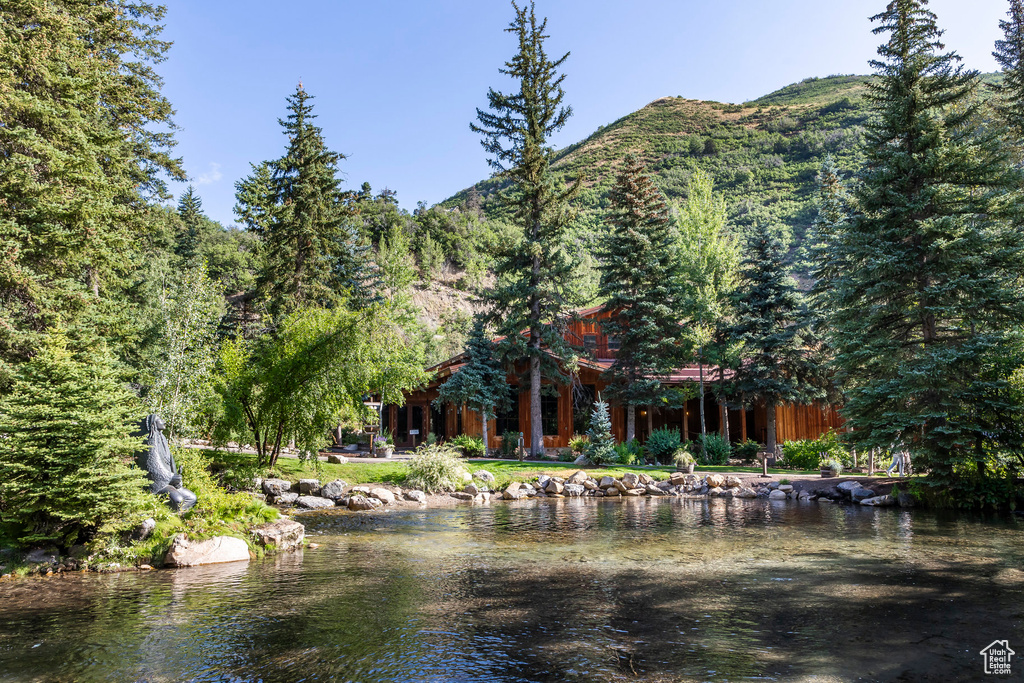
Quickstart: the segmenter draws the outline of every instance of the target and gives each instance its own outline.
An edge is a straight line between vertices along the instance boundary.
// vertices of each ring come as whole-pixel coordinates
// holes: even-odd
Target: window
[[[573,412],[573,425],[574,433],[579,434],[584,434],[588,431],[591,414],[596,394],[596,386],[588,384],[586,385],[574,385],[572,388]]]
[[[408,406],[404,405],[397,408],[396,425],[396,430],[394,436],[394,440],[396,444],[408,441]]]
[[[584,347],[586,351],[592,352],[597,349],[597,335],[593,334],[585,334],[583,338],[584,340]]]
[[[515,392],[514,387],[510,403],[507,410],[496,415],[496,435],[501,436],[506,433],[512,433],[519,432],[519,400],[520,394]]]
[[[620,349],[620,343],[618,339],[614,337],[607,337],[607,346],[609,350],[614,351]]]
[[[542,393],[541,402],[542,434],[552,436],[559,434],[558,411],[559,399],[557,395],[551,396]]]

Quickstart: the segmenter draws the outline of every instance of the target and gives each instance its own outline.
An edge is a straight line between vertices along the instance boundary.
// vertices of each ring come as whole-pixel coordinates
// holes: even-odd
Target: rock
[[[495,476],[487,470],[482,469],[472,474],[474,478],[486,483],[493,483],[495,480]]]
[[[469,501],[474,499],[474,495],[463,492],[453,492],[449,494],[452,498],[460,500]]]
[[[615,486],[616,481],[613,477],[609,476],[603,476],[598,484],[599,488],[604,489]]]
[[[422,491],[418,490],[412,490],[404,493],[404,496],[407,500],[423,504],[427,503],[427,498],[426,494]]]
[[[364,497],[363,495],[354,495],[349,500],[348,509],[357,511],[370,510],[383,506],[383,503],[377,499]]]
[[[614,486],[604,489],[604,491],[606,496],[614,497],[622,495],[622,491]]]
[[[563,490],[564,486],[553,478],[547,483],[544,489],[546,493],[551,494],[561,494]]]
[[[545,489],[547,484],[550,481],[550,477],[547,475],[540,475],[536,483],[536,487],[540,490]]]
[[[645,488],[648,495],[661,496],[667,495],[666,491],[653,484],[647,484]]]
[[[686,474],[676,471],[678,472],[672,472],[670,476],[669,481],[673,486],[682,485],[686,483]]]
[[[850,495],[853,501],[859,502],[876,496],[875,492],[870,489],[859,487],[850,491]]]
[[[772,490],[768,496],[769,500],[785,500],[789,497],[786,493],[780,490]]]
[[[489,503],[490,497],[490,493],[485,491],[474,496],[473,501],[476,504],[484,504]]]
[[[334,454],[328,454],[327,459],[328,463],[337,464],[345,464],[349,462],[347,457]]]
[[[368,496],[370,492],[370,488],[366,486],[356,486],[352,488],[350,493],[355,494],[360,494],[366,496]]]
[[[266,502],[267,498],[266,494],[250,492],[249,495],[253,498],[262,502]]]
[[[573,461],[575,465],[583,467],[586,466],[591,466],[594,464],[583,454],[581,454]]]
[[[850,497],[851,491],[857,488],[862,488],[861,482],[853,481],[844,481],[837,485],[836,487],[842,496]]]
[[[598,485],[595,480],[587,478],[589,479],[583,482],[583,487],[589,491],[594,491],[599,489]]]
[[[897,501],[900,507],[915,507],[917,502],[915,497],[910,493],[900,491],[897,496]]]
[[[628,489],[621,494],[624,496],[631,497],[640,496],[643,489]]]
[[[589,479],[589,475],[583,470],[578,470],[566,480],[566,484],[581,484],[585,481]]]
[[[719,495],[720,498],[725,499],[732,499],[734,496],[734,489],[727,488],[722,490],[722,491]]]
[[[502,498],[506,500],[518,500],[526,495],[524,489],[513,489],[510,487],[502,494]]]
[[[262,483],[262,489],[265,494],[269,496],[277,496],[283,493],[290,491],[292,483],[282,479],[265,479]]]
[[[881,507],[893,506],[897,504],[897,499],[890,495],[883,495],[866,498],[860,500],[860,505],[875,506],[883,506]]]
[[[749,487],[740,487],[734,491],[734,497],[739,498],[748,499],[752,499],[757,498],[758,493]]]
[[[473,478],[471,474],[467,471],[463,471],[462,473],[462,477],[464,482],[471,482]]]
[[[273,505],[291,505],[295,503],[299,497],[299,493],[288,492],[284,492],[270,498]]]
[[[564,494],[571,497],[575,497],[582,496],[585,490],[584,486],[580,484],[576,483],[568,483],[564,485],[563,490]]]
[[[779,488],[780,484],[780,483],[776,481],[772,481],[768,483],[768,488],[771,490],[775,490]]]
[[[778,486],[778,490],[788,493],[792,492],[794,488],[792,485],[788,484],[781,484]]]
[[[612,486],[620,492],[620,493],[624,493],[630,489],[622,481],[616,480]]]
[[[480,490],[475,484],[471,483],[465,486],[463,490],[466,493],[474,496],[481,492],[481,488]]]
[[[298,497],[296,501],[297,506],[308,509],[316,509],[331,508],[335,506],[334,500],[317,496],[304,495]]]
[[[724,487],[725,483],[725,477],[719,474],[710,474],[706,476],[705,481],[709,489],[719,488]]]
[[[655,479],[649,475],[641,472],[637,475],[639,480],[639,483],[645,486],[656,483]]]
[[[622,477],[621,481],[624,486],[626,490],[633,489],[637,488],[639,481],[639,476],[635,473],[631,472],[627,472]]]
[[[319,496],[320,494],[321,484],[319,480],[315,479],[299,479],[299,493],[304,496]]]
[[[293,549],[301,546],[304,536],[304,526],[300,523],[293,520],[281,519],[276,521],[257,526],[252,531],[257,543],[265,547],[273,547],[280,551]]]
[[[371,498],[379,500],[386,505],[394,504],[396,500],[395,495],[389,490],[381,488],[373,488],[369,494]]]
[[[589,495],[591,495],[597,497],[603,497],[606,495],[605,492],[599,489],[595,489],[595,490],[590,491]]]
[[[188,540],[184,533],[176,535],[170,547],[164,558],[164,564],[176,567],[189,567],[210,564],[243,561],[248,561],[250,557],[248,546],[244,540],[227,536],[218,536],[204,541],[194,542]]]
[[[808,501],[812,498],[810,492],[806,491],[800,491],[798,495],[798,500],[804,501]]]
[[[27,564],[57,564],[59,561],[59,555],[56,551],[41,549],[34,549],[25,556],[24,561]]]
[[[717,497],[721,496],[725,489],[719,486],[708,489],[707,495],[711,497]]]
[[[330,482],[322,486],[320,493],[321,497],[337,500],[343,497],[345,493],[344,489],[348,486],[344,481],[339,479]]]
[[[147,518],[134,529],[131,533],[131,539],[135,541],[142,541],[148,538],[152,533],[156,526],[156,521],[152,518]]]
[[[726,477],[725,486],[728,488],[737,488],[742,486],[742,481],[738,477],[730,475]]]

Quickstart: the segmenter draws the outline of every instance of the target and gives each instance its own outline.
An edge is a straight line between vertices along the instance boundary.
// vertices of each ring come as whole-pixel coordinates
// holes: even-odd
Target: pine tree
[[[501,352],[506,361],[527,360],[530,397],[531,453],[534,458],[543,453],[541,402],[542,377],[564,379],[563,369],[548,354],[570,359],[574,354],[561,333],[571,306],[571,262],[566,249],[566,229],[570,222],[569,200],[579,191],[579,180],[567,186],[555,178],[550,168],[554,153],[548,142],[548,137],[563,127],[573,111],[564,105],[563,76],[557,72],[569,55],[550,61],[543,47],[547,20],[537,23],[532,2],[528,8],[513,3],[516,16],[506,31],[517,36],[520,51],[500,71],[519,82],[519,91],[509,95],[490,89],[487,96],[492,113],[477,109],[479,125],[471,124],[472,130],[483,135],[482,146],[492,157],[488,163],[512,185],[505,196],[522,231],[520,242],[509,246],[496,265],[497,285],[487,293],[496,330],[506,338]]]
[[[741,283],[735,293],[735,319],[730,328],[732,339],[742,345],[744,362],[737,369],[734,381],[737,389],[749,399],[764,405],[767,410],[767,449],[773,453],[776,445],[776,407],[783,402],[807,402],[821,395],[811,382],[815,370],[809,361],[810,349],[807,344],[808,314],[795,282],[786,272],[786,249],[779,237],[764,224],[754,227],[748,238],[746,254],[741,266]]]
[[[482,419],[484,445],[486,450],[488,442],[488,421],[496,416],[497,411],[507,409],[510,404],[510,390],[507,381],[507,372],[494,354],[494,342],[487,336],[483,318],[477,316],[467,342],[464,363],[455,374],[439,387],[438,397],[434,402],[439,408],[448,402],[457,406],[466,405],[480,414]]]
[[[606,464],[614,461],[616,455],[614,439],[608,404],[598,396],[598,400],[594,403],[588,431],[588,441],[585,450],[586,456],[593,464],[598,465]]]
[[[200,241],[204,223],[207,219],[202,209],[202,200],[195,192],[194,187],[190,184],[182,195],[178,203],[177,212],[182,221],[183,227],[182,231],[178,236],[175,252],[184,259],[189,260],[195,257]]]
[[[68,548],[105,523],[131,524],[131,515],[146,506],[143,496],[150,486],[146,475],[131,464],[143,442],[131,436],[137,423],[134,398],[116,378],[109,357],[102,355],[85,359],[77,357],[67,348],[67,339],[61,334],[52,334],[35,358],[20,366],[13,391],[0,404],[0,523],[12,530],[21,544],[30,545],[54,543]]]
[[[1005,38],[996,42],[993,55],[1003,70],[1004,81],[995,88],[1001,96],[997,104],[998,109],[1009,128],[1017,146],[1021,146],[1024,142],[1024,0],[1010,0],[1008,14],[1009,20],[1000,20],[1000,28],[1003,32]]]
[[[369,262],[369,247],[361,243],[353,227],[349,224],[348,195],[340,189],[338,164],[345,156],[327,149],[321,129],[314,125],[312,98],[300,83],[293,95],[287,98],[289,114],[279,121],[288,139],[287,150],[281,159],[253,166],[253,174],[236,184],[236,213],[259,238],[264,266],[257,287],[266,298],[275,319],[308,305],[320,306],[333,305],[342,299],[359,307],[374,298],[370,288],[374,270]]]
[[[864,447],[885,447],[902,439],[936,486],[955,486],[959,479],[985,474],[984,459],[1019,442],[1013,424],[1021,412],[1007,401],[1004,360],[1017,357],[1010,337],[1023,315],[1020,287],[1024,257],[1019,231],[1005,218],[1016,203],[1008,192],[1007,158],[994,133],[978,119],[978,74],[958,66],[959,56],[942,51],[941,34],[924,0],[895,0],[877,17],[875,33],[889,33],[889,40],[878,49],[881,60],[871,62],[878,74],[868,93],[875,113],[866,134],[866,167],[856,194],[858,212],[836,230],[828,267],[836,271],[821,284],[829,294],[830,317],[829,334],[847,399],[843,411],[853,430],[850,437]]]
[[[658,378],[680,366],[683,328],[680,324],[682,301],[681,292],[682,272],[674,232],[671,228],[665,201],[637,158],[629,154],[610,194],[611,208],[609,218],[612,228],[601,246],[601,279],[597,297],[605,300],[605,307],[613,316],[602,323],[605,334],[618,339],[620,345],[616,361],[605,373],[609,382],[609,396],[627,407],[626,441],[632,441],[635,435],[636,406],[661,403],[667,392]]]

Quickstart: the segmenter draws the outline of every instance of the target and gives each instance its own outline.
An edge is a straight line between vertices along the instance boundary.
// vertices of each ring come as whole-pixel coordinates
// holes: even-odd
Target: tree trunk
[[[771,455],[771,457],[775,457],[776,449],[776,405],[770,402],[767,406],[767,438],[766,449]]]
[[[722,429],[721,431],[724,439],[728,444],[731,440],[730,433],[728,407],[723,399],[720,403],[720,409]]]
[[[700,415],[700,428],[702,443],[706,435],[705,406],[704,393],[705,395],[703,368],[703,362],[702,349],[699,354],[699,358],[698,362],[699,368],[699,389],[700,395],[699,399]]]
[[[636,407],[632,404],[627,404],[626,442],[630,443],[635,439],[636,423]]]
[[[648,405],[647,416],[647,438],[649,438],[653,432],[653,405]]]
[[[482,408],[480,412],[482,423],[482,435],[484,447],[484,456],[487,457],[487,451],[489,442],[488,439],[488,420],[485,412]]]
[[[538,459],[543,453],[543,432],[541,402],[541,377],[540,358],[533,355],[530,359],[530,404],[531,458]],[[538,348],[539,346],[539,333],[538,335]]]

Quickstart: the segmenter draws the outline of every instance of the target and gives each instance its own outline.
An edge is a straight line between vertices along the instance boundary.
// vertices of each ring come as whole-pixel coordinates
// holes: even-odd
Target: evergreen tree
[[[635,435],[636,406],[661,403],[667,392],[658,378],[680,366],[683,329],[681,325],[681,286],[682,272],[674,232],[671,228],[665,201],[637,158],[629,154],[610,194],[611,210],[609,218],[612,228],[602,244],[598,297],[605,300],[605,307],[613,315],[601,324],[606,335],[617,338],[620,345],[616,361],[605,373],[609,382],[609,396],[627,408],[626,441],[632,441]]]
[[[0,388],[10,382],[13,365],[29,359],[46,331],[59,317],[74,337],[89,334],[79,323],[83,316],[112,305],[136,265],[137,246],[148,232],[146,201],[165,192],[162,173],[184,180],[179,161],[169,156],[172,107],[159,91],[161,80],[152,67],[163,59],[169,43],[159,40],[164,7],[134,3],[129,12],[119,0],[84,3],[65,0],[26,0],[0,5],[0,250],[4,255],[0,267]]]
[[[614,437],[612,433],[612,427],[608,404],[598,396],[598,400],[594,403],[587,435],[588,441],[585,450],[586,457],[596,466],[613,462],[616,456]]]
[[[287,98],[289,115],[279,121],[288,139],[288,146],[283,157],[275,161],[253,166],[254,173],[236,185],[236,213],[260,239],[263,262],[258,288],[266,298],[274,319],[308,305],[334,305],[340,297],[360,306],[374,297],[369,290],[373,271],[368,262],[369,248],[360,242],[349,222],[348,195],[340,189],[338,164],[345,156],[327,149],[321,129],[314,125],[312,98],[300,83],[293,95]]]
[[[202,210],[202,200],[195,192],[194,187],[190,184],[182,195],[178,203],[177,212],[183,224],[182,231],[178,236],[175,251],[178,255],[188,260],[194,258],[197,252],[203,229],[204,224],[207,219]]]
[[[495,418],[497,411],[507,409],[510,403],[510,393],[506,372],[499,360],[494,356],[494,344],[487,335],[483,318],[478,316],[475,321],[468,340],[463,366],[443,384],[439,388],[438,398],[434,402],[439,408],[448,402],[457,406],[466,405],[480,414],[482,419],[484,445],[486,450],[488,442],[488,421]]]
[[[811,348],[807,345],[808,315],[795,281],[786,274],[785,247],[779,237],[764,224],[755,226],[748,239],[746,254],[741,267],[741,282],[735,293],[735,319],[731,327],[731,337],[742,345],[744,362],[738,367],[734,381],[737,389],[749,399],[767,407],[767,449],[773,453],[776,446],[776,406],[785,402],[809,402],[821,394],[812,383],[814,369],[809,361]]]
[[[129,436],[137,429],[134,398],[113,373],[111,360],[105,354],[85,359],[73,355],[63,334],[52,334],[32,360],[20,366],[13,390],[0,404],[0,522],[24,545],[55,543],[66,549],[108,522],[131,525],[131,515],[146,505],[143,496],[150,486],[146,475],[131,464],[135,452],[141,448],[141,439]]]
[[[885,447],[901,439],[938,486],[951,487],[961,479],[985,476],[985,459],[1020,445],[1014,423],[1020,419],[1019,407],[1007,402],[1005,360],[1017,357],[1011,334],[1024,314],[1020,286],[1024,254],[1019,233],[1005,217],[1016,203],[1008,191],[1007,160],[996,135],[980,123],[977,111],[978,74],[959,67],[957,54],[942,52],[941,33],[924,0],[894,0],[876,18],[876,33],[890,34],[873,65],[878,73],[868,92],[875,114],[866,132],[866,168],[856,194],[859,211],[835,229],[828,274],[820,287],[829,293],[831,343],[847,397],[843,411],[853,429],[850,437],[864,447]]]
[[[713,179],[706,173],[697,169],[688,182],[687,199],[677,213],[680,250],[689,298],[686,314],[691,345],[696,351],[699,372],[700,428],[702,438],[706,435],[704,367],[707,361],[717,362],[723,371],[735,351],[725,330],[731,293],[735,287],[739,255],[738,247],[727,231],[727,212],[724,200],[713,193]]]
[[[1000,27],[1004,35],[1003,39],[996,42],[993,55],[1003,70],[1004,81],[995,88],[1001,95],[997,107],[1010,130],[1017,146],[1024,144],[1024,0],[1010,0],[1008,14],[1009,20],[1000,20]]]
[[[546,21],[537,22],[532,2],[528,8],[513,3],[516,16],[507,30],[518,38],[519,52],[499,71],[518,81],[519,92],[507,95],[490,88],[487,96],[491,113],[477,109],[479,125],[471,124],[471,129],[483,136],[482,145],[491,156],[488,163],[512,185],[506,196],[521,232],[521,240],[508,246],[496,265],[497,285],[487,293],[496,330],[506,338],[501,353],[507,361],[527,359],[530,394],[531,456],[538,457],[543,451],[541,404],[542,376],[562,380],[564,371],[549,353],[567,360],[574,355],[561,333],[572,302],[570,298],[572,265],[566,250],[566,230],[571,218],[568,203],[579,190],[579,180],[567,186],[555,179],[550,168],[554,152],[548,143],[548,137],[563,127],[573,111],[564,105],[563,76],[557,73],[569,53],[552,62],[544,51]]]

